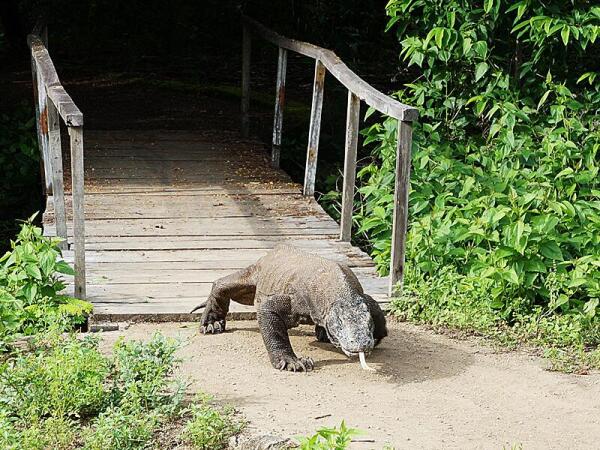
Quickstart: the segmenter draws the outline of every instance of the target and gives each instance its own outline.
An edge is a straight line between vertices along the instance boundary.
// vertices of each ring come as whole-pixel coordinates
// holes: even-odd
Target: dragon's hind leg
[[[214,282],[201,319],[201,330],[204,334],[209,333],[211,334],[225,332],[226,317],[229,310],[231,300],[248,305],[253,305],[256,290],[256,286],[253,280],[254,266],[239,271],[235,273],[219,279]]]

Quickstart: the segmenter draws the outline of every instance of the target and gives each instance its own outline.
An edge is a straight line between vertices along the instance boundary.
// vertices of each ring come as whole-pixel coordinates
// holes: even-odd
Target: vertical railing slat
[[[246,26],[243,27],[242,56],[242,81],[241,104],[241,132],[243,137],[248,137],[249,133],[249,105],[250,95],[249,91],[250,85],[250,70],[251,48],[251,35]]]
[[[74,261],[75,277],[75,297],[85,300],[86,294],[85,253],[84,198],[84,163],[83,140],[83,131],[82,127],[70,127],[69,132],[70,136],[71,160],[72,192],[73,214]]]
[[[354,202],[354,194],[356,170],[357,148],[359,128],[360,108],[360,98],[348,90],[347,118],[346,125],[345,152],[342,202],[341,223],[340,240],[349,242],[351,240],[352,218],[352,214]]]
[[[394,201],[393,224],[392,234],[391,253],[389,295],[392,296],[397,283],[402,284],[404,275],[405,250],[408,220],[408,199],[410,183],[411,152],[412,142],[412,122],[398,121],[397,140],[396,171]]]
[[[324,89],[324,85],[326,70],[325,66],[317,59],[315,65],[315,70],[312,102],[309,133],[307,151],[303,195],[310,196],[314,194],[317,165],[318,149],[320,133],[321,119]]]
[[[287,50],[283,48],[279,47],[278,56],[277,76],[274,118],[273,129],[272,144],[271,163],[273,167],[279,167],[280,163],[280,154],[282,138],[283,112],[285,101],[285,88],[287,64]]]
[[[60,129],[60,117],[58,111],[52,101],[47,101],[48,121],[49,158],[52,174],[52,183],[54,214],[57,236],[64,240],[58,245],[62,249],[68,248],[66,215],[64,194],[63,171],[62,151]]]

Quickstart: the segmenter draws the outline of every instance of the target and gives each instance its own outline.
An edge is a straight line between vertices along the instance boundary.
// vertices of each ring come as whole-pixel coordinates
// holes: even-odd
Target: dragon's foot
[[[225,331],[225,327],[226,321],[218,316],[218,315],[213,313],[209,313],[206,318],[203,318],[202,325],[200,329],[203,334],[216,334],[221,333]]]
[[[293,356],[282,356],[274,359],[273,365],[276,369],[280,370],[284,370],[296,372],[306,372],[314,370],[314,361],[310,358],[300,357],[300,358]]]

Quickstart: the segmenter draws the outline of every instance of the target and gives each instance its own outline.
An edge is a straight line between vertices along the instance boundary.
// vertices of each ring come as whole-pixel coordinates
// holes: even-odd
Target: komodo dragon
[[[307,371],[314,369],[312,358],[297,357],[292,349],[287,330],[303,323],[314,324],[317,339],[322,342],[331,342],[342,350],[348,357],[359,355],[363,368],[367,368],[364,358],[387,334],[385,316],[376,301],[364,292],[356,276],[347,266],[300,250],[291,246],[280,245],[249,267],[215,281],[208,299],[192,311],[205,307],[201,320],[202,333],[222,333],[225,329],[225,321],[231,300],[244,305],[256,305],[259,328],[272,364],[278,370]]]

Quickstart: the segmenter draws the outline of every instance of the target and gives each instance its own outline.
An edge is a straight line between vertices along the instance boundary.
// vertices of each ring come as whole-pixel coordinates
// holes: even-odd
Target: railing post
[[[74,253],[75,285],[75,297],[85,300],[86,294],[85,253],[84,201],[84,163],[83,140],[83,128],[80,126],[69,128],[70,139],[71,157],[72,194],[73,212],[73,223]]]
[[[40,173],[45,196],[52,194],[52,182],[50,168],[48,162],[48,140],[47,142],[48,122],[46,104],[48,100],[45,87],[41,78],[38,75],[37,64],[32,54],[31,61],[32,79],[33,83],[34,99],[36,122],[37,137],[40,155]]]
[[[249,133],[249,104],[250,72],[251,46],[251,35],[245,24],[243,27],[242,58],[242,81],[241,104],[241,131],[243,137],[248,137]]]
[[[402,284],[404,275],[405,251],[408,217],[408,199],[410,184],[411,150],[412,144],[412,123],[398,120],[397,139],[396,172],[395,185],[392,238],[390,272],[389,295],[392,296],[397,283]]]
[[[279,46],[278,57],[276,92],[275,103],[274,122],[273,127],[272,146],[271,163],[273,167],[279,167],[280,163],[280,154],[282,137],[283,112],[285,101],[285,87],[287,63],[287,50]]]
[[[351,240],[352,218],[352,214],[354,202],[354,195],[357,149],[359,126],[360,104],[360,98],[348,90],[347,118],[346,125],[345,151],[343,185],[341,223],[340,240],[349,242]]]
[[[304,183],[303,195],[310,196],[314,194],[319,140],[320,132],[322,107],[324,90],[324,85],[326,69],[320,60],[316,59],[313,92],[308,141],[307,154]]]
[[[54,215],[57,236],[64,240],[58,246],[63,250],[68,248],[67,235],[67,230],[65,206],[64,192],[63,171],[62,151],[60,129],[60,119],[58,111],[52,101],[49,98],[47,103],[48,119],[49,160],[52,174],[52,183]]]

